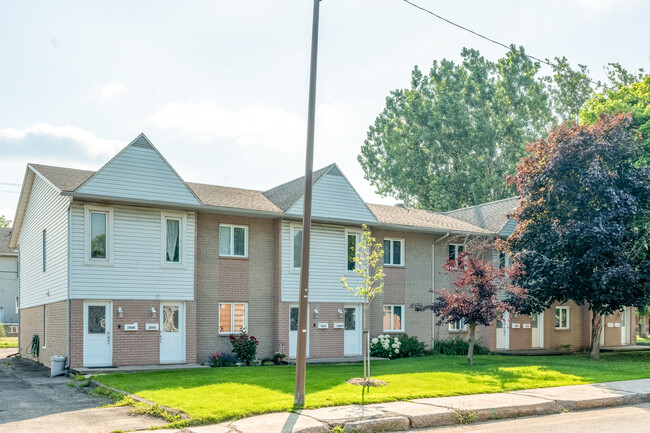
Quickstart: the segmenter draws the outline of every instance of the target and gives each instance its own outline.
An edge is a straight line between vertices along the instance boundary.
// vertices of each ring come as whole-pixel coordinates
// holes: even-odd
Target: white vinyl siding
[[[370,211],[349,182],[336,170],[336,174],[331,172],[324,175],[316,181],[313,187],[312,210],[312,218],[324,218],[338,220],[343,220],[358,221],[366,223],[377,222],[376,218]],[[303,196],[287,210],[287,214],[292,215],[302,215],[303,209]]]
[[[18,242],[21,253],[21,284],[21,308],[27,308],[39,305],[61,301],[67,299],[67,282],[68,278],[67,251],[68,215],[67,210],[69,199],[60,195],[60,191],[42,179],[39,175],[35,175],[29,200],[20,233]],[[47,234],[47,271],[43,273],[43,233],[45,229]]]
[[[97,266],[92,263],[84,264],[84,237],[84,204],[77,203],[72,205],[71,262],[71,297],[75,299],[157,299],[192,300],[194,295],[194,212],[182,212],[185,222],[182,237],[182,256],[184,261],[180,266],[161,263],[161,251],[164,232],[161,218],[166,214],[166,210],[128,206],[112,206],[112,247],[109,251],[112,255],[112,263],[108,266]]]
[[[334,302],[355,303],[359,301],[342,287],[340,280],[346,273],[347,258],[346,251],[346,228],[342,226],[312,225],[311,239],[310,274],[310,281],[309,302]],[[282,302],[298,302],[300,274],[293,269],[292,262],[293,255],[291,251],[292,244],[290,240],[291,232],[291,223],[283,220],[282,229],[282,273],[281,292]],[[361,284],[361,278],[352,271],[347,277],[349,285],[355,287]]]
[[[17,261],[17,257],[13,256],[0,256],[0,307],[4,307],[4,323],[18,323],[18,282]]]
[[[127,147],[79,189],[78,193],[91,195],[174,203],[196,205],[201,204],[173,170],[158,153],[142,136],[131,145]]]

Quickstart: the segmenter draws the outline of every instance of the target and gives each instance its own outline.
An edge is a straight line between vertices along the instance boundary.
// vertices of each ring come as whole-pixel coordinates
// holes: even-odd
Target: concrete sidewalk
[[[344,426],[345,431],[374,432],[402,431],[412,428],[423,428],[518,417],[551,414],[569,411],[618,406],[650,401],[650,379],[637,380],[514,391],[506,393],[415,399],[410,401],[363,405],[354,405],[303,410],[298,413],[272,413],[215,425],[184,428],[182,433],[328,433],[336,425]]]

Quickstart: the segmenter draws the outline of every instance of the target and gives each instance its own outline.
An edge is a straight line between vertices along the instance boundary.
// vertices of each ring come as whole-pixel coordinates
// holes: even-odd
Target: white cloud
[[[587,9],[598,11],[603,11],[612,9],[616,8],[624,10],[628,10],[637,4],[640,0],[577,0],[579,5]]]
[[[105,103],[118,97],[126,93],[126,87],[123,82],[116,81],[112,81],[103,84],[99,84],[95,85],[93,96],[93,100],[94,100],[100,103]]]
[[[273,108],[262,105],[254,105],[236,110],[230,110],[220,107],[214,100],[197,103],[170,103],[165,105],[148,118],[148,122],[159,129],[167,129],[175,131],[179,135],[187,135],[198,141],[224,141],[248,148],[262,147],[271,148],[285,152],[292,152],[301,151],[304,143],[306,131],[305,121],[298,115],[279,108]]]
[[[0,129],[0,146],[5,160],[18,160],[24,164],[31,158],[38,157],[38,162],[59,161],[70,161],[88,163],[107,160],[120,150],[126,144],[120,140],[104,139],[98,137],[92,132],[74,126],[57,126],[46,123],[32,124],[22,130],[10,128]]]

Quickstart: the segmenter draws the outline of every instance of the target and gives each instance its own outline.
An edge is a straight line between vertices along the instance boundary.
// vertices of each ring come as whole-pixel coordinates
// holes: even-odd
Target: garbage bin
[[[56,355],[50,358],[51,364],[51,373],[50,377],[54,377],[65,373],[65,362],[66,358],[64,356]]]

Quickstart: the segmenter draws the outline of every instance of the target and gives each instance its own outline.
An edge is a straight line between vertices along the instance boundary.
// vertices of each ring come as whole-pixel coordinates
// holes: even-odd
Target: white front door
[[[185,318],[184,303],[180,302],[164,302],[160,304],[160,363],[174,363],[185,362]]]
[[[297,347],[298,320],[299,309],[297,305],[291,305],[290,308],[289,347],[289,358],[296,359]],[[309,357],[309,326],[307,326],[307,339],[306,356]],[[309,323],[309,314],[307,320]]]
[[[506,310],[503,315],[502,320],[497,320],[496,327],[496,349],[509,349],[509,314]]]
[[[84,327],[83,350],[83,365],[86,367],[104,367],[112,365],[112,303],[109,301],[100,301],[96,302],[84,302]]]
[[[629,310],[626,306],[621,312],[621,345],[630,345],[630,335],[629,331],[630,317]]]
[[[362,332],[361,309],[359,305],[346,305],[344,308],[345,311],[344,316],[344,356],[357,356],[362,354]]]
[[[541,314],[536,314],[532,315],[531,320],[531,327],[532,335],[531,348],[544,348],[543,341],[543,313],[539,313]]]

